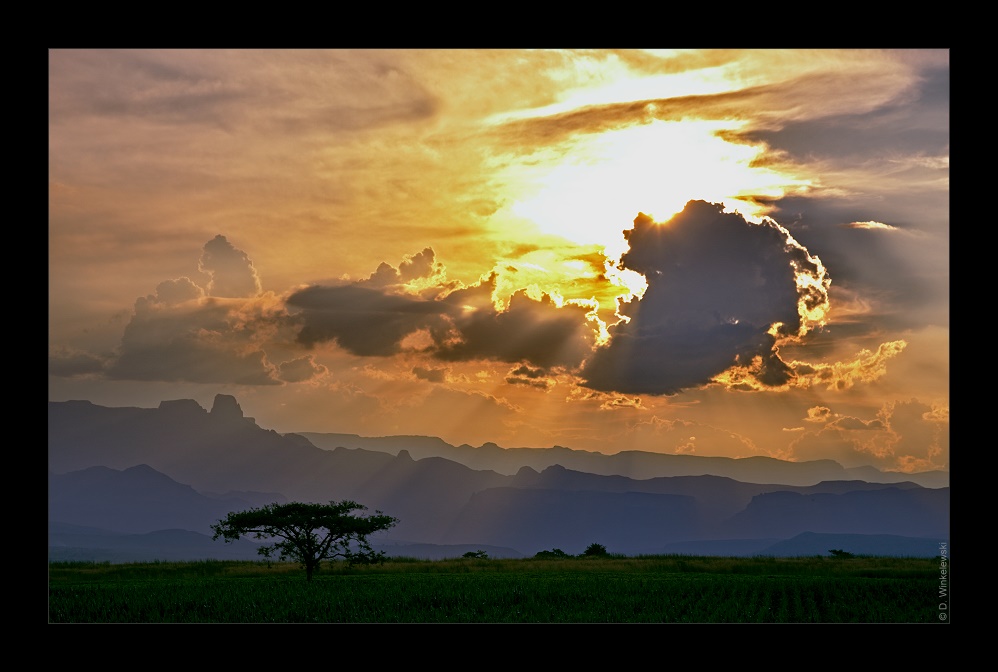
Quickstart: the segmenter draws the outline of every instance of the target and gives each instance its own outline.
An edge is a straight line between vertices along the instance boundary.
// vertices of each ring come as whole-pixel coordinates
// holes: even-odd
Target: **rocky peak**
[[[221,420],[242,420],[244,416],[242,410],[234,396],[222,394],[216,394],[210,414],[214,418]]]
[[[174,418],[179,422],[184,418],[194,418],[203,417],[206,413],[205,409],[192,399],[178,399],[176,400],[167,400],[161,401],[158,408],[162,412]]]

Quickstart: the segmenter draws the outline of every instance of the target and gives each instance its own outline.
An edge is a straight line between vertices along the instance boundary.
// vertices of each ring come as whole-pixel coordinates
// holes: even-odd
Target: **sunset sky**
[[[99,405],[154,407],[162,400],[192,398],[210,410],[215,394],[231,394],[260,426],[280,432],[342,432],[371,436],[426,434],[456,444],[573,448],[613,453],[625,450],[731,457],[765,456],[908,471],[949,470],[949,53],[945,50],[277,50],[49,51],[49,400],[87,399]]]

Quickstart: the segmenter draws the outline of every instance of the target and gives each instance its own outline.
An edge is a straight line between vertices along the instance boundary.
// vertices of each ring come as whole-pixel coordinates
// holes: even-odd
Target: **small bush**
[[[484,559],[488,559],[489,557],[486,551],[480,550],[474,551],[468,551],[462,555],[463,558]]]
[[[841,549],[829,549],[829,553],[835,558],[839,558],[846,559],[856,557],[852,553],[845,551]]]

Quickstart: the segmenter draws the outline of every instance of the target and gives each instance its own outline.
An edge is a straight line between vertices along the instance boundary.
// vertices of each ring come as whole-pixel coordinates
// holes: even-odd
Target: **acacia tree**
[[[353,564],[384,561],[384,553],[373,551],[367,539],[368,535],[391,527],[398,523],[398,519],[378,511],[373,515],[354,515],[354,511],[366,511],[367,507],[353,501],[346,500],[327,504],[294,502],[283,504],[276,503],[240,512],[232,512],[211,527],[214,532],[212,539],[224,538],[226,544],[247,535],[257,539],[275,539],[274,543],[261,546],[257,552],[269,559],[276,552],[281,560],[295,560],[306,570],[306,578],[310,581],[314,572],[319,570],[322,560],[341,558]]]

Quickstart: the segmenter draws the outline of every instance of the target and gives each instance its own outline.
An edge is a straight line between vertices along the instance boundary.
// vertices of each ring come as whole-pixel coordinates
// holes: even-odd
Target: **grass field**
[[[383,564],[350,567],[343,563],[325,563],[312,582],[306,582],[303,570],[290,563],[220,561],[126,564],[92,563],[49,563],[49,623],[926,623],[940,623],[939,559],[884,557],[733,558],[680,556],[614,557],[593,558],[494,560],[464,559],[433,561],[393,558]]]

